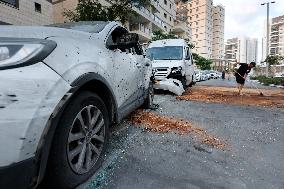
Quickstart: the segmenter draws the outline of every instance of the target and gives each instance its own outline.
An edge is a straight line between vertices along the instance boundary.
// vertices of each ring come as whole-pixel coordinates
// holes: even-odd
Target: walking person
[[[251,62],[250,64],[242,63],[236,61],[235,65],[235,67],[238,63],[240,66],[236,72],[235,70],[235,74],[237,85],[238,93],[239,95],[243,95],[242,92],[243,87],[247,76],[249,72],[250,72],[252,68],[254,68],[256,64],[255,62]]]
[[[225,70],[223,70],[222,73],[222,78],[224,81],[225,77]]]

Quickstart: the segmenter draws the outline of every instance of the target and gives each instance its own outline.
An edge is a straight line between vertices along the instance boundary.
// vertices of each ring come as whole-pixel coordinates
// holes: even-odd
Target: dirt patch
[[[240,105],[253,105],[258,106],[271,107],[284,108],[284,90],[261,90],[265,96],[260,96],[258,91],[254,89],[243,89],[244,95],[242,96],[238,96],[237,89],[233,88],[225,87],[216,87],[202,86],[198,86],[189,89],[181,96],[176,97],[179,100],[198,101],[207,102],[222,103]]]
[[[176,133],[183,134],[193,133],[203,144],[206,144],[212,147],[220,149],[224,149],[226,146],[225,142],[222,141],[212,135],[209,134],[204,130],[200,128],[194,126],[189,122],[181,120],[175,119],[176,118],[162,116],[152,112],[148,112],[141,110],[139,110],[135,112],[130,116],[130,119],[134,125],[143,125],[148,131],[155,132],[165,133],[171,131],[178,132]]]

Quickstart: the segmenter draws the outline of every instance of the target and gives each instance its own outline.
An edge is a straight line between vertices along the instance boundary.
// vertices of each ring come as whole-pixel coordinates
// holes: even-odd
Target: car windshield
[[[183,56],[183,47],[179,46],[167,46],[163,47],[157,47],[149,48],[147,51],[147,57],[152,60],[182,60]]]
[[[75,30],[82,31],[90,33],[98,33],[102,31],[109,22],[99,21],[90,22],[88,21],[81,21],[83,22],[66,23],[61,24],[57,24],[49,25],[49,26],[62,28],[71,29]]]

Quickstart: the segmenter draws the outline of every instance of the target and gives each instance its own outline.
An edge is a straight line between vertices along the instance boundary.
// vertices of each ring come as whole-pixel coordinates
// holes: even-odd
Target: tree
[[[152,41],[167,39],[176,39],[179,38],[172,33],[165,33],[159,30],[157,31],[155,31],[153,32]]]
[[[276,55],[268,55],[265,61],[266,62],[270,65],[276,65],[280,64],[281,61],[284,60],[284,56]]]
[[[276,65],[280,64],[283,59],[284,61],[284,56],[276,55],[268,55],[265,61],[267,63],[269,72],[274,72],[277,70],[272,71],[271,67],[272,65]]]
[[[179,37],[174,34],[170,32],[171,33],[165,33],[161,31],[157,31],[153,32],[152,42],[153,41],[167,39],[178,39]],[[188,46],[192,49],[196,47],[191,43],[188,41],[187,42]]]
[[[207,59],[195,53],[192,53],[195,64],[202,70],[210,70],[211,68],[211,64],[213,63],[212,60]]]
[[[63,15],[71,21],[77,22],[80,21],[119,21],[124,24],[128,21],[130,17],[134,16],[136,14],[134,10],[133,12],[132,6],[149,6],[150,4],[150,0],[109,0],[109,1],[111,5],[109,6],[104,6],[97,0],[79,0],[78,4],[74,11],[70,10],[64,10]]]

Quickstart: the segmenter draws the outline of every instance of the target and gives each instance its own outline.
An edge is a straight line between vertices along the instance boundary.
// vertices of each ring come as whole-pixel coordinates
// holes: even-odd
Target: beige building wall
[[[202,56],[209,59],[213,58],[212,55],[213,33],[213,1],[211,0],[192,0],[187,3],[187,7],[189,11],[188,16],[188,22],[189,22],[192,29],[192,40],[195,45],[195,51]]]
[[[13,1],[16,3],[14,4],[10,4],[5,2],[5,0],[0,0],[0,24],[26,25],[45,25],[52,24],[53,22],[53,17],[52,6],[51,1],[45,0],[19,0]]]

